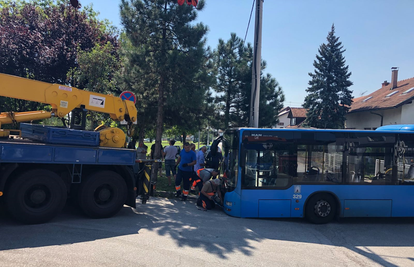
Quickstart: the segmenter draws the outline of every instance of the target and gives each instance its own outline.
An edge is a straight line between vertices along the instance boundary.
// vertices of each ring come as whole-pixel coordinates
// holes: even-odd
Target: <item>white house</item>
[[[279,112],[278,117],[279,121],[275,127],[276,128],[286,128],[290,123],[290,118],[288,118],[289,113],[290,109],[289,107],[285,107]]]
[[[306,119],[306,108],[286,107],[280,111],[278,115],[279,121],[278,126],[277,124],[275,128],[285,128],[300,127],[301,123]]]

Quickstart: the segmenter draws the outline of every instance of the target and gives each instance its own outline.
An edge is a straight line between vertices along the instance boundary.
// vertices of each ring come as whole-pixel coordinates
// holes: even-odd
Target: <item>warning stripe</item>
[[[144,174],[147,181],[143,183],[143,186],[146,193],[148,193],[149,192],[147,184],[147,182],[149,186],[150,178],[150,177],[147,171],[145,170],[144,169]],[[150,166],[146,166],[150,168],[147,169],[151,169]]]

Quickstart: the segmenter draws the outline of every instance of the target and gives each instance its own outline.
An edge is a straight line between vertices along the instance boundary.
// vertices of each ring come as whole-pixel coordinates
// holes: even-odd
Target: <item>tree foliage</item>
[[[268,128],[273,127],[277,124],[278,120],[277,116],[281,109],[283,109],[284,95],[282,89],[279,85],[276,79],[269,74],[261,75],[260,88],[259,113],[259,127]],[[265,70],[266,66],[266,62],[262,62],[262,70]],[[250,102],[251,97],[250,90],[248,90],[248,101]]]
[[[77,58],[78,67],[69,71],[68,74],[68,79],[73,86],[95,92],[106,94],[117,92],[117,89],[113,77],[116,71],[119,67],[119,59],[118,52],[114,47],[112,43],[108,42],[107,44],[103,45],[96,43],[92,49],[88,51],[78,51]]]
[[[243,107],[245,103],[243,103],[247,96],[242,94],[243,88],[248,80],[245,79],[249,69],[248,62],[252,60],[252,56],[251,49],[245,48],[243,40],[232,33],[230,39],[226,42],[220,38],[217,48],[214,52],[215,63],[217,70],[217,84],[214,88],[217,94],[215,102],[217,106],[217,121],[221,121],[222,125],[216,125],[216,127],[227,129],[230,126],[240,126],[233,123],[235,118],[243,119]]]
[[[165,0],[150,1],[146,0],[135,0],[129,1],[123,0],[121,6],[122,22],[125,28],[126,36],[125,45],[122,50],[126,56],[120,82],[123,86],[131,88],[137,94],[139,102],[136,107],[140,110],[140,117],[139,127],[147,129],[155,126],[154,121],[158,122],[159,108],[162,108],[162,126],[171,127],[176,125],[186,131],[199,124],[205,109],[205,100],[207,96],[209,74],[207,62],[208,57],[203,38],[207,29],[202,23],[194,24],[197,12],[193,7],[185,5],[179,6],[176,2]],[[204,2],[200,1],[197,9],[202,10]]]
[[[303,105],[304,108],[308,109],[307,116],[305,123],[309,126],[319,128],[344,128],[345,118],[352,102],[352,91],[348,89],[353,83],[349,79],[352,73],[348,71],[348,65],[345,65],[345,60],[343,53],[346,51],[339,40],[335,35],[335,28],[333,24],[331,30],[328,34],[326,44],[322,44],[318,50],[319,54],[313,64],[315,68],[314,73],[309,73],[310,77],[309,86],[306,91],[308,92]]]
[[[96,19],[96,15],[90,7],[80,10],[72,7],[68,1],[60,0],[56,2],[48,0],[39,0],[30,2],[18,1],[1,1],[0,6],[0,72],[27,78],[53,83],[67,84],[67,72],[78,67],[78,54],[82,51],[89,51],[94,48],[96,44],[105,45],[109,42],[114,48],[118,47],[117,37],[113,29],[108,26],[107,22],[102,22]],[[38,103],[29,104],[25,101],[1,98],[4,110],[24,111],[38,108]]]
[[[251,95],[252,75],[253,49],[250,44],[244,44],[241,38],[232,33],[230,39],[226,42],[220,39],[217,49],[213,52],[217,75],[217,84],[214,88],[217,95],[215,99],[216,109],[216,123],[212,125],[217,128],[240,127],[246,127],[249,123],[250,103]],[[278,111],[283,108],[284,95],[281,88],[276,80],[269,74],[264,75],[263,71],[266,67],[266,62],[262,60],[261,67],[262,71],[260,81],[261,87],[260,91],[259,112],[259,127],[271,127],[276,124]]]

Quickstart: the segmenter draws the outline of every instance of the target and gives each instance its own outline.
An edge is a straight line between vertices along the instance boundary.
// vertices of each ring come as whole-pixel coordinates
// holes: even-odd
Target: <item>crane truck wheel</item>
[[[11,183],[5,195],[6,208],[13,217],[19,221],[30,224],[43,223],[48,221],[55,217],[62,209],[66,203],[67,195],[67,190],[65,185],[61,178],[55,173],[51,171],[42,169],[34,169],[21,174],[20,176]]]
[[[126,200],[127,194],[127,187],[123,178],[116,172],[106,170],[104,171],[100,171],[93,173],[89,176],[81,183],[78,194],[78,200],[79,206],[85,214],[93,218],[103,218],[110,217],[119,212]]]

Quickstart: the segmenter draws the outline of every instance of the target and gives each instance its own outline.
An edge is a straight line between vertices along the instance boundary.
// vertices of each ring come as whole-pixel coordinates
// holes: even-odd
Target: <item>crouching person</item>
[[[222,198],[220,189],[221,181],[220,179],[214,179],[206,182],[202,188],[200,195],[197,201],[197,205],[205,210],[209,210],[214,208],[215,207],[215,203],[213,199],[217,191],[218,196],[220,200],[220,202]]]
[[[219,173],[220,172],[216,169],[207,168],[202,168],[198,170],[197,169],[196,175],[197,173],[197,178],[195,179],[194,180],[191,187],[191,190],[195,190],[196,187],[198,187],[200,193],[204,184],[213,177],[216,177]]]

